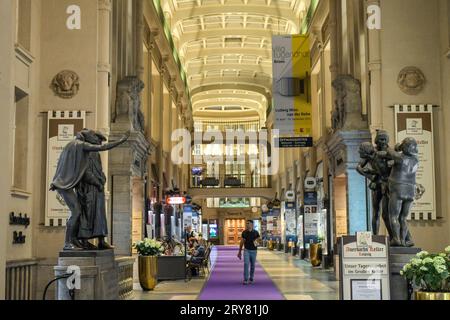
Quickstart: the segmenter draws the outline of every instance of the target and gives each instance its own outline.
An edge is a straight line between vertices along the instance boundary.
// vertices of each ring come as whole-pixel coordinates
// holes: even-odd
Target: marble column
[[[136,43],[135,45],[136,65],[135,67],[136,71],[136,76],[141,80],[143,80],[144,74],[144,59],[143,55],[144,33],[144,23],[143,0],[136,0],[136,8],[135,6],[136,12],[136,35],[135,39]]]
[[[377,129],[383,129],[382,83],[381,85],[382,76],[381,65],[382,67],[381,48],[381,30],[374,29],[372,30],[368,29],[368,54],[369,58],[368,65],[371,80],[370,85],[370,108],[369,112],[370,116],[370,128],[373,138],[375,138]],[[380,6],[380,0],[366,0],[366,8],[371,5]]]
[[[109,79],[111,70],[110,51],[110,36],[111,32],[110,28],[112,5],[110,0],[98,0],[98,28],[97,32],[98,46],[97,77],[97,99],[96,122],[96,128],[105,135],[108,140],[110,133],[110,94]],[[105,172],[105,176],[108,177],[108,152],[102,152],[100,154],[103,166],[103,171]],[[108,221],[110,221],[109,201],[110,199],[109,183],[107,181],[105,188],[106,211],[108,216]]]
[[[161,65],[160,70],[161,70],[160,74],[159,95],[159,113],[160,117],[159,128],[159,147],[157,156],[159,168],[158,169],[159,180],[160,186],[158,194],[158,199],[162,201],[164,193],[163,187],[164,185],[163,175],[164,163],[164,127],[162,122],[164,111],[164,78],[166,71],[166,67],[163,65]]]

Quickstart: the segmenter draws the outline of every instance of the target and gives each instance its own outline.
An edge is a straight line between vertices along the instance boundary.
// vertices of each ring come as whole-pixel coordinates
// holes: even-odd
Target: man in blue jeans
[[[246,230],[242,232],[242,237],[239,248],[239,252],[237,256],[240,260],[242,257],[242,248],[245,247],[244,254],[244,281],[242,285],[253,284],[254,280],[255,262],[256,264],[257,249],[256,242],[260,237],[259,233],[253,229],[253,220],[248,220],[246,224]]]

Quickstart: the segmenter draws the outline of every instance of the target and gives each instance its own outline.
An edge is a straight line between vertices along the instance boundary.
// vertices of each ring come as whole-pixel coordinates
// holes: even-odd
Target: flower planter
[[[310,253],[310,261],[313,267],[316,267],[320,265],[321,263],[321,244],[311,244],[310,247],[309,251]]]
[[[418,291],[416,292],[415,293],[415,300],[420,300],[424,301],[433,300],[450,301],[450,292],[441,293],[433,292],[424,292]]]
[[[141,286],[144,291],[150,291],[154,289],[157,283],[157,274],[158,270],[157,265],[157,256],[142,256],[140,255],[138,259],[139,280]]]

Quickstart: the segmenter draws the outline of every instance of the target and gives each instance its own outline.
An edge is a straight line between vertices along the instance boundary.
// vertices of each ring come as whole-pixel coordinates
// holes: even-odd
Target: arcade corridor
[[[217,246],[213,251],[211,257],[212,271],[205,277],[194,278],[187,283],[183,280],[160,282],[153,292],[143,292],[137,281],[134,285],[134,300],[236,300],[236,295],[242,300],[338,300],[338,282],[334,280],[334,274],[330,271],[325,271],[320,268],[313,268],[304,261],[280,252],[259,248],[254,285],[242,286],[242,277],[243,263],[236,258],[238,247],[224,246]]]

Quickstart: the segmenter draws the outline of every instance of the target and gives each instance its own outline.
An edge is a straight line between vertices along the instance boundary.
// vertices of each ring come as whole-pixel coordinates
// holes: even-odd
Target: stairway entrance
[[[242,233],[245,229],[245,219],[226,219],[225,222],[225,244],[228,245],[239,245],[241,238]]]

